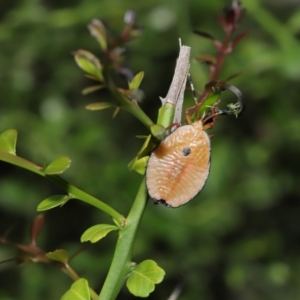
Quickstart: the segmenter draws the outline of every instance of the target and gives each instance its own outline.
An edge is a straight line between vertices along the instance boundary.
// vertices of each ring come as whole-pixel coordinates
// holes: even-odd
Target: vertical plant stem
[[[140,187],[128,216],[126,220],[126,224],[124,228],[120,229],[119,236],[114,255],[109,271],[99,296],[98,300],[115,300],[126,279],[132,268],[131,259],[132,250],[137,231],[146,205],[148,195],[146,188],[145,177],[141,183]],[[183,92],[185,88],[185,83],[189,68],[189,64],[190,48],[185,46],[181,46],[180,51],[179,58],[177,62],[175,72],[172,83],[166,98],[161,100],[164,106],[170,100],[175,107],[178,101],[179,102],[180,112],[183,101]],[[122,107],[128,110],[140,120],[149,128],[153,123],[148,117],[145,117],[143,113],[137,106],[133,108],[132,103],[124,101],[126,99],[119,99],[119,101],[122,105]],[[168,126],[172,124],[172,120],[168,114],[168,110],[164,110],[160,115],[160,119],[164,126]],[[120,97],[111,82],[108,83],[111,91],[116,97]]]
[[[114,300],[117,296],[125,281],[131,269],[131,256],[134,242],[136,235],[147,201],[147,194],[145,180],[144,178],[141,183],[140,187],[135,199],[132,207],[126,220],[126,226],[119,231],[119,235],[113,259],[107,276],[102,289],[99,296],[98,300]]]

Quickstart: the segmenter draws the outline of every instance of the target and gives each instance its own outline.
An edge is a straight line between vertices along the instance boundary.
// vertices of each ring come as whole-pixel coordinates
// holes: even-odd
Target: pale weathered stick
[[[183,102],[184,98],[184,93],[186,84],[187,76],[189,72],[189,68],[190,66],[189,62],[190,56],[190,47],[182,45],[180,40],[180,50],[175,69],[173,79],[166,97],[164,98],[161,97],[162,105],[166,103],[172,103],[175,107],[175,113],[173,123],[181,123],[182,109]]]

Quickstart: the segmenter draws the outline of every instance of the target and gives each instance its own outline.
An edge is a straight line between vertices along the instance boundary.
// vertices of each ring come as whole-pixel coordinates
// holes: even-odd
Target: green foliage
[[[13,129],[11,129],[6,131],[0,135],[0,150],[12,154],[16,154],[16,147],[17,135],[17,131]]]
[[[141,73],[136,74],[132,80],[132,81],[129,82],[129,89],[134,90],[134,89],[138,89],[142,81],[144,76],[144,72],[139,72]]]
[[[71,160],[67,157],[60,157],[52,162],[44,169],[44,173],[47,175],[51,175],[60,174],[64,172],[70,166],[71,162]]]
[[[114,107],[116,106],[112,103],[104,102],[98,102],[96,103],[92,103],[86,106],[86,109],[91,110],[103,110],[109,108]]]
[[[91,86],[86,88],[82,90],[82,94],[85,95],[92,93],[101,89],[104,88],[104,85],[93,85],[95,86]],[[93,108],[89,108],[89,106],[88,106],[85,108],[93,110]],[[112,105],[111,103],[110,105]]]
[[[96,38],[99,43],[100,46],[103,51],[107,50],[107,44],[106,29],[102,22],[100,20],[94,19],[88,27],[90,31],[91,35],[92,35]]]
[[[66,203],[70,198],[69,196],[63,195],[54,195],[45,199],[38,205],[37,210],[38,211],[43,211],[51,209],[55,207],[60,206]]]
[[[98,58],[90,52],[86,50],[79,50],[75,52],[74,53],[74,57],[76,62],[80,68],[88,74],[93,76],[101,81],[103,80],[102,70],[102,66]]]
[[[138,297],[148,297],[150,293],[154,291],[155,285],[161,282],[164,278],[165,274],[164,270],[159,267],[154,261],[150,260],[146,260],[141,263],[134,267],[134,268],[130,274],[126,284],[130,292],[134,295]]]
[[[45,255],[50,259],[60,262],[64,263],[65,265],[68,262],[69,258],[68,254],[65,250],[61,249],[50,252]]]
[[[62,296],[61,300],[90,300],[91,298],[87,280],[82,278],[80,278],[72,284],[71,288]]]
[[[133,170],[142,175],[145,173],[145,170],[148,159],[148,153],[154,148],[156,144],[154,140],[152,135],[149,135],[146,139],[141,148],[136,156],[128,165],[129,170],[132,171],[134,171]],[[155,126],[157,125],[152,125]]]
[[[118,227],[112,225],[106,224],[100,224],[91,227],[85,231],[81,237],[81,242],[91,241],[89,242],[94,243],[95,243],[106,236],[109,232],[116,230],[118,230]]]

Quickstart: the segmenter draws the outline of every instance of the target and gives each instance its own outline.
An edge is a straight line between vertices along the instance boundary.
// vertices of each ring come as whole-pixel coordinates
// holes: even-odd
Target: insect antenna
[[[190,86],[193,96],[195,103],[196,105],[198,102],[198,101],[195,89],[193,83],[192,78],[189,72],[188,75],[188,79]]]
[[[190,87],[195,103],[196,104],[189,109],[187,110],[191,110],[194,109],[196,114],[196,119],[200,119],[199,112],[198,107],[199,109],[200,103],[198,101],[196,93],[192,79],[191,75],[192,74],[188,73],[187,77]]]

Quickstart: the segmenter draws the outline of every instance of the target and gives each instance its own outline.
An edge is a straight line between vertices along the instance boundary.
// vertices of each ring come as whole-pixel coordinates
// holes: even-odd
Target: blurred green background
[[[165,278],[148,299],[167,299],[177,284],[183,284],[180,300],[202,299],[209,300],[225,299],[254,300],[300,299],[300,158],[300,83],[300,9],[298,1],[244,0],[247,11],[242,28],[250,31],[249,36],[238,45],[223,69],[222,78],[241,71],[241,75],[230,82],[243,91],[248,107],[240,119],[221,117],[213,130],[211,174],[203,191],[187,205],[175,210],[148,203],[134,249],[134,262],[153,258],[166,272]],[[151,0],[145,1],[97,0],[14,0],[0,2],[0,132],[13,127],[19,132],[17,151],[19,155],[42,165],[64,154],[72,159],[72,167],[63,175],[67,180],[113,206],[123,214],[127,214],[141,180],[140,176],[127,170],[127,165],[139,149],[141,142],[134,136],[147,133],[146,129],[128,113],[122,111],[113,121],[110,111],[90,112],[85,110],[85,104],[98,101],[110,101],[113,97],[103,90],[87,96],[81,95],[81,89],[91,84],[74,62],[71,52],[80,48],[99,54],[98,46],[87,30],[87,24],[94,18],[102,19],[114,35],[122,29],[124,12],[128,9],[137,10],[138,23],[143,29],[142,36],[129,44],[125,64],[135,72],[146,71],[142,87],[146,96],[140,106],[155,120],[160,101],[159,96],[166,96],[172,78],[178,51],[178,38],[181,37],[184,44],[192,47],[191,71],[196,89],[201,90],[209,77],[207,67],[196,62],[194,58],[200,54],[213,53],[214,49],[209,41],[191,34],[193,29],[204,30],[218,37],[223,36],[215,15],[230,1],[209,1]],[[0,162],[0,234],[13,225],[13,230],[9,237],[14,242],[29,243],[29,224],[37,214],[36,209],[39,202],[52,194],[61,193],[54,185],[22,169]],[[13,263],[0,264],[0,299],[57,300],[69,287],[72,281],[59,270],[43,264],[30,264],[18,267]],[[72,254],[80,247],[80,235],[90,226],[103,222],[111,222],[107,216],[82,203],[73,200],[63,207],[46,212],[46,225],[38,241],[41,247],[49,252],[62,247]],[[104,281],[114,250],[117,235],[113,233],[72,260],[72,267],[98,291]],[[17,255],[17,250],[7,245],[0,245],[0,261]],[[117,299],[135,299],[125,288]],[[187,106],[193,102],[191,96],[186,92]]]

